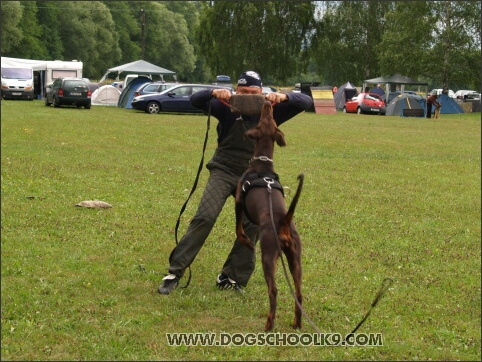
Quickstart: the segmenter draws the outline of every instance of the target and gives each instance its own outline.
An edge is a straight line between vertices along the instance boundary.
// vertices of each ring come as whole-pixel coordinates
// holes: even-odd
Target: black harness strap
[[[202,170],[204,163],[204,157],[208,139],[208,135],[210,127],[211,106],[211,102],[209,102],[208,114],[206,131],[205,136],[202,153],[202,156],[199,164],[197,173],[191,190],[189,195],[181,209],[176,223],[175,230],[175,237],[176,247],[178,244],[178,231],[181,217],[185,210],[189,200],[192,195],[197,187],[198,182],[200,174]],[[189,276],[185,286],[181,288],[187,288],[190,283],[192,275],[190,265],[188,268],[189,272]],[[171,262],[172,256],[174,252],[175,248],[174,248],[169,257],[169,263]]]
[[[243,188],[242,186],[243,194],[243,198],[251,187],[267,187],[267,182],[266,184],[265,177],[274,181],[271,185],[272,188],[280,189],[284,197],[284,191],[283,187],[279,181],[279,175],[273,172],[253,172],[246,174],[243,178]]]
[[[244,200],[249,190],[254,187],[268,187],[269,189],[274,188],[280,190],[284,198],[284,191],[283,187],[279,181],[279,175],[273,172],[263,172],[259,173],[255,172],[250,172],[252,173],[245,174],[243,178],[242,189],[241,195],[243,200],[244,213],[252,223],[253,221],[246,207]]]

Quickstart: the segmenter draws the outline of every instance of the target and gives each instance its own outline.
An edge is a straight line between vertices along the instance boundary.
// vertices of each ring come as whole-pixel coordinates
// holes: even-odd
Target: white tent
[[[152,80],[152,75],[158,75],[162,78],[163,75],[171,75],[175,78],[176,73],[174,72],[147,62],[143,60],[140,60],[125,64],[112,68],[108,69],[100,81],[101,84],[109,75],[116,77],[116,80],[119,80],[120,75],[123,74],[127,75],[127,74],[150,75]]]
[[[92,93],[91,100],[92,105],[100,105],[113,106],[117,106],[118,101],[121,93],[116,87],[109,85],[104,85],[97,89]]]

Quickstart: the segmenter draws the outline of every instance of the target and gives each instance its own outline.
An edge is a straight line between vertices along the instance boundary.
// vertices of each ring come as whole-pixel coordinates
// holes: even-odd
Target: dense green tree
[[[191,82],[198,82],[203,83],[212,81],[211,76],[205,71],[204,60],[195,55],[200,53],[199,48],[195,36],[195,31],[198,27],[199,19],[199,14],[201,6],[199,1],[163,1],[162,3],[172,12],[183,16],[186,21],[188,29],[188,41],[193,47],[194,57],[195,63],[193,71],[189,73],[183,73],[182,78],[184,81]]]
[[[249,68],[260,72],[266,84],[290,84],[294,81],[317,81],[330,85],[339,85],[348,81],[360,85],[364,79],[398,73],[421,79],[437,87],[479,89],[481,76],[480,61],[481,1],[426,1],[422,2],[394,1],[174,1],[1,1],[2,56],[41,59],[81,60],[84,64],[84,75],[97,80],[109,67],[143,58],[152,63],[177,72],[179,81],[194,81],[211,82],[217,74],[226,74],[235,79],[241,70]]]
[[[13,1],[9,2],[1,1],[1,49],[2,55],[11,55],[11,51],[19,44],[23,36],[23,32],[19,26],[23,13],[23,8],[20,4],[20,1]]]
[[[21,21],[16,25],[21,29],[22,35],[20,40],[16,45],[11,48],[9,52],[13,57],[33,59],[43,59],[48,56],[48,52],[42,45],[40,41],[42,36],[41,27],[39,24],[37,16],[37,6],[35,1],[22,1],[20,5],[23,9]]]
[[[449,88],[456,83],[463,83],[476,89],[480,89],[480,61],[481,57],[480,26],[481,2],[455,1],[436,1],[430,2],[435,18],[432,35],[432,48],[428,65],[428,74],[436,83]]]
[[[197,36],[200,52],[199,56],[205,60],[206,64],[214,74],[225,74],[236,78],[242,70],[249,69],[259,71],[266,83],[275,81],[284,82],[287,78],[304,70],[308,62],[306,50],[309,44],[309,37],[313,28],[315,7],[312,2],[271,1],[265,2],[243,1],[235,2],[214,1],[216,2],[202,2],[202,8]]]
[[[83,62],[84,66],[84,76],[96,79],[100,78],[107,68],[107,65],[117,62],[120,58],[120,49],[118,45],[118,38],[111,15],[107,7],[101,2],[66,1],[57,3],[64,9],[60,14],[60,21],[62,25],[62,30],[61,34],[64,47],[64,60],[71,60],[75,59]]]
[[[426,76],[431,45],[432,43],[432,29],[434,21],[434,16],[431,11],[431,3],[422,1],[420,2],[397,2],[394,9],[386,14],[386,28],[382,35],[382,40],[376,48],[380,64],[381,74],[385,75],[397,73],[409,76],[416,79]]]
[[[194,41],[195,31],[199,22],[199,12],[201,8],[200,2],[196,1],[161,1],[161,3],[165,5],[167,9],[176,14],[182,15],[185,20],[189,31],[188,34],[188,38],[191,43]]]
[[[147,1],[134,2],[139,11],[143,8],[145,20],[144,30],[145,34],[144,45],[145,43],[145,53],[144,60],[162,67],[176,72],[179,80],[185,79],[194,69],[195,59],[194,50],[192,44],[188,41],[189,33],[186,21],[182,15],[174,13],[167,8],[164,3]]]
[[[60,15],[63,10],[59,5],[59,1],[37,1],[38,13],[37,11],[38,20],[40,24],[41,32],[40,42],[47,51],[48,54],[45,59],[48,60],[59,60],[63,59],[64,48],[61,37],[62,28],[62,24],[60,21]]]
[[[323,16],[320,20],[313,38],[311,54],[317,65],[318,71],[325,83],[332,84],[341,84],[348,81],[359,84],[365,79],[380,76],[380,66],[377,51],[377,46],[380,42],[386,25],[385,14],[393,7],[393,2],[383,1],[345,1],[341,2],[327,2]]]
[[[108,65],[107,69],[113,66],[139,60],[141,57],[141,30],[139,14],[135,14],[131,7],[130,2],[122,1],[104,1],[105,5],[109,8],[113,20],[115,25],[115,30],[119,38],[119,46],[121,50],[121,56],[119,60],[119,64],[106,64]]]
[[[480,2],[440,2],[426,1],[424,2],[397,2],[394,10],[385,15],[387,24],[377,51],[379,56],[383,74],[396,72],[425,80],[437,87],[458,88],[470,88],[479,89],[480,84]]]

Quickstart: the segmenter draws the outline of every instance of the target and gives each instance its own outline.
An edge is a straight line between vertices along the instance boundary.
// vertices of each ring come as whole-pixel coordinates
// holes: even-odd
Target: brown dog
[[[275,282],[275,276],[276,264],[281,252],[285,254],[294,283],[296,299],[293,328],[301,328],[301,318],[302,314],[301,305],[302,301],[301,286],[301,242],[292,219],[296,205],[300,195],[303,182],[303,174],[298,175],[299,183],[298,188],[288,211],[287,210],[282,187],[278,180],[278,176],[274,172],[273,161],[274,145],[275,141],[279,146],[286,146],[284,135],[278,128],[273,117],[273,109],[270,102],[266,101],[263,106],[259,123],[256,127],[248,130],[245,135],[256,142],[254,154],[250,162],[250,166],[245,172],[238,183],[236,194],[235,210],[236,214],[236,234],[240,241],[248,247],[254,250],[254,245],[244,233],[242,221],[243,211],[252,222],[259,226],[263,270],[268,289],[270,304],[270,309],[265,327],[265,331],[273,330],[277,303],[277,288]]]
[[[435,103],[434,119],[438,119],[439,117],[440,111],[442,104],[438,102]]]

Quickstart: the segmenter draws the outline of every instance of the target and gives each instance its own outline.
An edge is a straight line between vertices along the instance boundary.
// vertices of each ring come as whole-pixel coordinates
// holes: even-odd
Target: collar
[[[274,161],[266,156],[258,156],[256,157],[252,157],[250,160],[250,164],[253,161],[259,160],[260,161],[269,162],[274,163]]]

